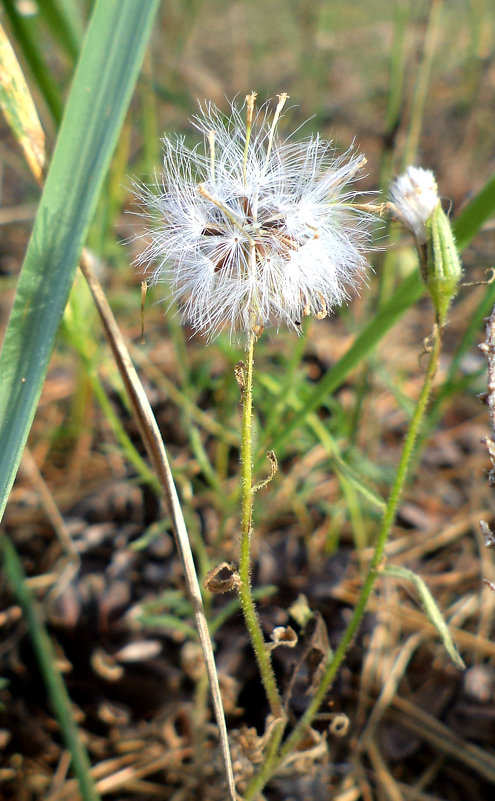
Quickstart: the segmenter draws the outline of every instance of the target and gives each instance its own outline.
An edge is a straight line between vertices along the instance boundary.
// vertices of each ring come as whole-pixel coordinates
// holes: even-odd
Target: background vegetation
[[[124,123],[94,113],[73,101],[74,137],[51,190],[55,203],[62,186],[75,219],[89,181],[97,207],[86,241],[147,391],[169,450],[201,576],[219,562],[237,560],[239,405],[233,366],[242,355],[225,334],[210,346],[180,326],[160,287],[148,291],[141,339],[141,276],[130,268],[143,226],[131,194],[132,179],[149,180],[159,165],[161,132],[178,131],[197,141],[188,120],[204,97],[227,109],[228,100],[256,88],[261,100],[287,90],[294,108],[285,117],[286,130],[319,131],[343,151],[355,140],[368,159],[365,189],[385,191],[390,178],[412,162],[433,169],[457,229],[467,283],[485,281],[493,250],[492,200],[495,13],[489,0],[439,2],[217,2],[160,3],[142,70]],[[4,519],[4,528],[21,557],[31,594],[38,598],[90,757],[99,794],[122,799],[222,798],[221,769],[190,608],[171,534],[119,377],[82,275],[76,275],[22,464]],[[379,582],[359,636],[329,696],[328,717],[317,722],[317,734],[264,790],[268,799],[466,799],[491,797],[495,776],[494,594],[481,581],[494,575],[477,520],[492,518],[493,496],[485,476],[489,460],[480,440],[489,433],[488,415],[476,396],[486,388],[485,362],[477,347],[495,297],[494,285],[463,287],[450,313],[436,389],[411,478],[387,552],[389,563],[421,574],[442,609],[468,668],[463,674],[451,664],[411,585],[391,578]],[[280,686],[290,693],[291,714],[302,714],[324,650],[337,645],[359,591],[424,372],[423,341],[432,332],[432,309],[421,293],[413,244],[400,230],[383,230],[369,285],[351,305],[332,318],[308,324],[302,337],[269,329],[258,344],[256,396],[258,468],[263,472],[266,448],[275,449],[281,470],[255,502],[255,580],[265,629],[290,624],[301,634],[297,650],[276,649],[274,659]],[[76,790],[40,673],[40,660],[15,597],[5,585],[2,598],[2,795],[14,799],[72,799]],[[21,61],[52,151],[92,4],[76,1],[31,3],[2,0],[2,21]],[[205,596],[237,768],[246,781],[257,758],[267,709],[239,612],[229,596]],[[0,312],[6,328],[40,193],[8,124],[2,121]],[[120,31],[109,31],[100,72],[131,92]],[[101,144],[108,133],[107,153],[92,171],[82,172],[85,142]],[[54,236],[42,213],[35,224]],[[308,607],[314,613],[310,627],[303,627]],[[118,143],[107,173],[112,138]],[[50,251],[45,249],[46,276],[50,276]],[[83,220],[77,242],[87,237]]]

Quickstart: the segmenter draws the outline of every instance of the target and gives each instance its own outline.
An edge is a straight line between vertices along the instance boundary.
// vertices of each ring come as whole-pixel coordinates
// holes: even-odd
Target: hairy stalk
[[[241,433],[241,535],[239,565],[240,584],[238,590],[241,605],[246,625],[255,654],[272,715],[277,718],[283,715],[282,702],[278,691],[272,666],[270,653],[266,646],[256,611],[252,593],[250,560],[252,527],[253,491],[252,440],[252,389],[255,336],[253,332],[249,339],[246,362],[241,377],[242,426]]]
[[[426,409],[438,363],[441,346],[441,329],[436,326],[426,374],[419,399],[407,433],[398,468],[385,511],[368,572],[350,622],[337,648],[333,654],[322,677],[320,684],[306,711],[284,744],[277,759],[272,759],[270,764],[266,761],[261,768],[258,775],[253,778],[244,796],[245,801],[250,801],[255,798],[277,768],[296,747],[313,721],[339,669],[359,627],[376,580],[379,574],[379,568],[384,555],[385,548],[406,478],[412,455]]]

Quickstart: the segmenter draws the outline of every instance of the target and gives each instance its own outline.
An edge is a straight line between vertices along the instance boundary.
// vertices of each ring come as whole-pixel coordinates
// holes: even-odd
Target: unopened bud
[[[419,256],[422,276],[427,286],[434,305],[438,324],[443,325],[451,301],[456,293],[461,274],[461,265],[449,219],[442,209],[438,193],[437,185],[433,172],[421,168],[409,167],[407,171],[392,184],[390,194],[392,201],[389,205],[390,210],[414,235]]]
[[[462,269],[450,221],[439,203],[426,223],[427,238],[426,247],[425,278],[436,312],[438,325],[443,325],[451,302],[457,291]]]
[[[412,232],[418,245],[424,245],[427,239],[426,228],[426,222],[439,202],[438,189],[433,171],[415,167],[409,167],[404,174],[398,177],[392,184],[390,188],[390,194],[391,202],[389,206],[392,213],[407,228]]]

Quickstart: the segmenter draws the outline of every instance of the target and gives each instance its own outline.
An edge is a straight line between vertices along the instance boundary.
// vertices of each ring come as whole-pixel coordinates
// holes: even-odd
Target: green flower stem
[[[43,624],[38,610],[27,585],[21,563],[15,549],[5,535],[0,540],[0,551],[3,557],[5,571],[9,584],[21,607],[28,625],[32,643],[50,702],[55,713],[66,745],[71,754],[72,767],[78,781],[80,794],[83,801],[99,801],[100,797],[96,789],[91,773],[91,767],[88,755],[73,715],[72,706],[63,680],[56,666],[56,660],[52,644]]]
[[[240,584],[238,590],[239,598],[249,636],[253,647],[272,714],[277,718],[283,715],[282,702],[278,691],[272,666],[270,652],[267,648],[256,611],[251,587],[250,562],[252,528],[253,488],[252,439],[252,390],[255,336],[251,334],[247,350],[247,359],[242,374],[241,398],[242,402],[241,457],[241,535],[239,565]]]
[[[412,455],[426,409],[438,363],[441,346],[441,329],[436,327],[427,370],[419,399],[408,430],[396,476],[383,517],[374,552],[366,578],[349,624],[323,675],[319,686],[306,711],[284,744],[277,759],[267,760],[251,782],[244,795],[245,801],[251,801],[259,793],[276,769],[295,748],[313,721],[339,669],[359,627],[369,598],[373,589],[384,554],[385,548],[406,478]]]

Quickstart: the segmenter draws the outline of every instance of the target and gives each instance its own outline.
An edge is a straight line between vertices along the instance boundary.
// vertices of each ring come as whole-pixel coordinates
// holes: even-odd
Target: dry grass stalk
[[[162,437],[148,399],[130,357],[121,333],[101,286],[92,268],[88,254],[84,251],[79,265],[86,279],[102,321],[106,335],[124,384],[138,428],[149,457],[163,490],[184,572],[186,583],[193,608],[195,620],[211,690],[214,710],[217,723],[225,768],[229,795],[232,801],[236,801],[236,792],[223,707],[212,647],[191,548],[180,504]]]

